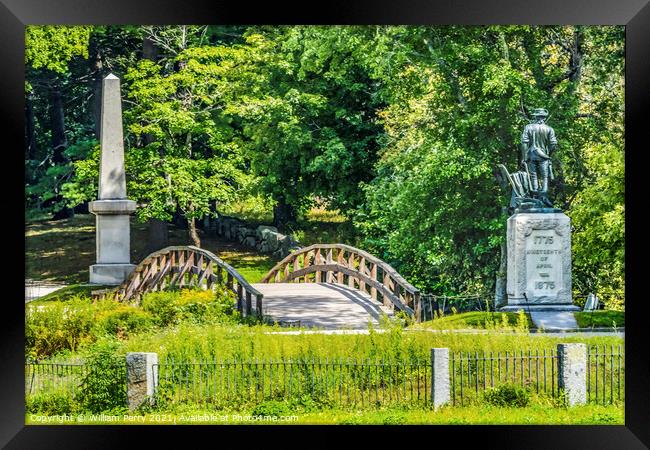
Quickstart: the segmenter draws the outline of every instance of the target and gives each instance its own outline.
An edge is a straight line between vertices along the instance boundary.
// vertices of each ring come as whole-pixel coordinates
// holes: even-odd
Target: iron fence
[[[155,395],[158,402],[211,404],[216,407],[256,405],[267,400],[315,401],[325,405],[369,407],[391,405],[412,405],[429,406],[431,390],[431,361],[427,359],[400,361],[319,358],[246,360],[239,359],[180,361],[170,358],[153,366],[154,378],[158,380]],[[481,402],[486,391],[503,385],[520,386],[533,394],[555,398],[559,397],[557,351],[553,349],[507,352],[450,352],[449,366],[450,370],[451,403],[456,407]],[[586,394],[588,403],[611,404],[625,399],[625,360],[622,346],[601,346],[587,346]],[[30,361],[25,362],[25,397],[42,393],[54,393],[74,397],[81,391],[83,381],[95,368],[82,360],[40,362]],[[119,363],[120,371],[115,376],[126,383],[125,364]]]
[[[428,405],[430,394],[431,369],[429,361],[415,360],[408,362],[387,362],[375,360],[360,360],[320,358],[314,359],[222,360],[218,361],[180,362],[168,360],[153,367],[158,374],[157,400],[172,403],[182,402],[211,404],[221,406],[234,403],[238,405],[255,404],[268,400],[303,400],[308,397],[313,401],[329,405],[376,406],[395,404]]]
[[[448,315],[454,312],[483,311],[494,311],[494,299],[488,296],[479,294],[468,296],[451,296],[428,294],[421,294],[421,309],[422,321],[434,320],[441,315]]]
[[[481,399],[481,395],[487,390],[504,385],[516,385],[538,394],[554,396],[558,393],[556,379],[558,362],[556,350],[530,351],[477,353],[461,352],[451,354],[451,396],[453,405],[463,405],[475,403]]]
[[[560,392],[557,382],[558,378],[558,357],[556,349],[546,350],[480,353],[476,352],[459,352],[450,354],[450,376],[452,404],[461,406],[478,402],[486,391],[504,385],[519,386],[534,394],[555,398],[559,396]],[[605,404],[624,399],[624,353],[620,344],[616,350],[611,346],[608,353],[606,347],[587,347],[587,368],[586,375],[587,401]]]
[[[79,392],[83,380],[89,371],[89,367],[81,360],[73,360],[71,361],[41,362],[29,361],[25,362],[25,395],[27,396],[42,393],[57,393],[66,394],[72,396]]]
[[[604,404],[610,404],[617,400],[624,400],[625,394],[624,390],[625,386],[624,381],[625,375],[624,352],[622,346],[618,345],[617,347],[604,345],[588,347],[587,358],[587,401],[590,402]]]
[[[91,379],[101,380],[102,386],[95,388],[108,390],[117,387],[118,391],[121,385],[126,393],[126,363],[118,360],[110,360],[96,365],[87,362],[82,359],[72,359],[68,360],[38,361],[25,361],[25,398],[40,394],[55,394],[70,398],[76,398],[84,388],[84,382],[90,379],[90,383],[96,382]]]

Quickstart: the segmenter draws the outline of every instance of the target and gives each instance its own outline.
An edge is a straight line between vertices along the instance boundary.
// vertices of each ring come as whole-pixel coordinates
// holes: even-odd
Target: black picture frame
[[[195,447],[201,442],[223,445],[227,442],[247,444],[251,436],[272,442],[312,447],[337,445],[338,440],[348,441],[359,427],[299,427],[305,434],[297,438],[295,426],[274,427],[214,426],[26,426],[24,399],[24,309],[17,299],[22,295],[20,245],[13,251],[6,243],[24,241],[24,231],[15,215],[23,208],[24,182],[20,174],[24,132],[24,26],[34,24],[240,24],[540,24],[626,25],[626,205],[626,238],[632,245],[626,246],[626,397],[624,426],[438,426],[360,427],[365,431],[364,444],[380,443],[389,436],[408,445],[451,445],[463,447],[468,439],[476,439],[483,448],[617,448],[622,449],[647,448],[650,443],[650,401],[648,351],[644,338],[647,299],[642,296],[640,277],[643,273],[642,197],[642,157],[649,151],[644,124],[650,102],[650,50],[650,6],[647,0],[588,1],[546,0],[535,3],[512,0],[465,0],[454,2],[413,1],[409,2],[340,0],[312,5],[282,5],[270,2],[259,4],[201,0],[174,1],[98,0],[0,0],[0,52],[3,72],[0,76],[0,111],[3,127],[4,159],[11,155],[10,161],[3,162],[3,197],[6,214],[3,221],[10,234],[4,236],[5,287],[0,344],[2,379],[0,386],[0,444],[9,448],[113,448],[132,442],[136,434],[146,434],[167,440],[172,437],[185,439],[185,446]]]

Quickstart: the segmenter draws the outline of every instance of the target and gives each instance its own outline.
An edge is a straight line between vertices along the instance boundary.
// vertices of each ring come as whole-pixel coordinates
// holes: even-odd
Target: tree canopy
[[[552,200],[573,220],[574,289],[579,295],[596,290],[611,307],[624,307],[624,27],[598,26],[266,26],[28,26],[26,33],[26,208],[57,213],[81,205],[97,196],[99,96],[102,78],[111,71],[122,79],[129,197],[139,201],[138,219],[168,221],[178,215],[187,221],[192,241],[199,243],[195,221],[255,194],[274,204],[275,224],[283,228],[317,199],[342,212],[355,225],[365,248],[391,263],[417,287],[436,294],[486,293],[494,290],[502,258],[509,192],[498,183],[497,164],[517,167],[521,134],[533,108],[546,107],[560,146],[553,158]]]

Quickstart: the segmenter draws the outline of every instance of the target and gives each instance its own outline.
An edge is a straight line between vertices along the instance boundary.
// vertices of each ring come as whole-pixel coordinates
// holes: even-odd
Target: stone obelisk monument
[[[99,191],[98,200],[91,202],[89,206],[90,212],[96,215],[96,264],[90,266],[90,283],[96,284],[115,285],[122,283],[135,267],[130,261],[130,230],[129,215],[136,210],[136,202],[127,199],[124,160],[124,152],[120,84],[120,80],[111,73],[103,80],[100,135],[101,145],[101,156],[99,174]]]

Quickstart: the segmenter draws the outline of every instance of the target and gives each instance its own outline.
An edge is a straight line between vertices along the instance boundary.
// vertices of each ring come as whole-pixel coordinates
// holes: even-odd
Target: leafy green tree
[[[390,27],[378,29],[376,41],[379,54],[375,54],[371,63],[383,85],[381,91],[391,105],[380,112],[387,132],[375,178],[365,186],[367,202],[357,215],[357,222],[366,234],[368,246],[394,264],[419,287],[439,293],[488,292],[494,285],[504,234],[505,218],[501,206],[508,202],[494,178],[494,169],[500,162],[512,167],[518,162],[517,146],[529,109],[542,106],[552,112],[549,121],[561,141],[554,168],[556,174],[555,203],[571,215],[571,207],[586,180],[585,153],[593,143],[598,142],[604,129],[598,118],[584,113],[585,108],[593,108],[596,101],[589,93],[591,86],[603,82],[593,67],[604,63],[596,41],[599,30],[591,32],[580,27]],[[614,63],[611,56],[605,66],[611,69]]]
[[[251,61],[256,63],[247,69],[255,73],[254,88],[243,94],[231,110],[241,118],[253,171],[259,178],[259,189],[275,201],[274,223],[281,227],[294,220],[298,211],[310,204],[315,196],[328,201],[330,207],[348,211],[358,206],[364,199],[358,187],[361,181],[370,181],[378,147],[377,137],[382,131],[376,120],[377,99],[375,87],[360,58],[356,42],[361,34],[368,33],[369,28],[359,27],[351,31],[346,27],[263,27],[247,33]]]
[[[144,205],[136,212],[141,219],[153,217],[170,221],[176,208],[180,209],[187,220],[190,237],[194,245],[201,246],[195,220],[210,214],[213,202],[229,202],[235,200],[238,188],[247,182],[237,136],[223,112],[229,100],[229,82],[222,74],[230,68],[220,59],[231,50],[220,47],[194,47],[180,52],[174,63],[178,69],[166,74],[160,66],[144,59],[125,76],[130,87],[128,98],[134,103],[126,116],[130,131],[137,138],[146,134],[153,137],[153,141],[144,146],[131,148],[126,155],[130,195]]]
[[[66,150],[69,144],[66,131],[65,98],[70,95],[68,79],[73,78],[69,66],[70,61],[76,57],[87,58],[89,37],[92,27],[44,26],[29,26],[25,28],[26,88],[26,147],[25,151],[26,167],[26,200],[28,204],[37,198],[40,206],[52,206],[57,218],[67,217],[73,212],[63,206],[61,192],[61,184],[70,176],[69,160]],[[47,115],[38,122],[35,109],[40,107]],[[39,139],[40,132],[45,131],[44,138]]]

